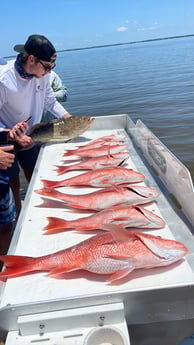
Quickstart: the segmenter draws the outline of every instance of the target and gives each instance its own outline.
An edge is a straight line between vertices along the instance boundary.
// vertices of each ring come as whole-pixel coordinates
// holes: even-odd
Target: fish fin
[[[127,268],[119,270],[111,275],[107,280],[107,281],[112,282],[120,279],[125,277],[126,276],[134,270],[134,268]]]
[[[48,277],[57,278],[57,276],[61,276],[59,275],[66,273],[80,269],[81,269],[81,267],[76,265],[73,266],[72,264],[72,266],[68,268],[62,267],[51,270],[47,275]]]
[[[42,184],[43,182],[44,187],[51,188],[59,187],[61,183],[61,181],[53,181],[41,179]]]
[[[45,198],[42,197],[41,200],[42,200],[42,204],[38,205],[35,206],[37,207],[53,208],[66,208],[67,205],[64,202],[56,200]]]
[[[66,150],[63,155],[64,156],[71,156],[75,154],[76,150],[72,149],[73,150],[68,149],[70,150]]]
[[[36,261],[36,258],[23,256],[6,255],[2,255],[1,257],[0,255],[0,261],[2,261],[4,263],[5,267],[0,274],[0,281],[2,278],[2,280],[6,279],[10,277],[15,277],[24,275],[24,274],[32,271],[33,270],[33,266]]]
[[[48,223],[48,224],[42,229],[46,231],[45,233],[46,235],[58,233],[67,231],[72,229],[69,224],[69,222],[63,219],[56,217],[47,217]]]
[[[57,190],[51,188],[45,187],[44,188],[36,190],[35,189],[35,193],[36,193],[42,196],[46,196],[51,197],[57,199],[59,199],[60,200],[63,195],[63,193],[62,193]],[[62,200],[64,203],[66,202],[62,199]]]
[[[122,227],[114,224],[104,224],[101,228],[103,230],[111,232],[111,233],[113,237],[116,241],[128,241],[133,240],[136,236],[136,232],[132,231],[129,232],[129,231]]]
[[[52,196],[53,189],[44,187],[36,190],[33,191],[36,193],[40,195],[49,196],[50,196],[50,193]]]
[[[119,193],[123,194],[123,190],[121,186],[113,184],[110,184],[110,187],[117,191]]]
[[[58,166],[54,166],[57,168],[53,170],[56,170],[57,174],[57,175],[61,175],[69,171],[70,170],[72,169],[68,166],[56,165]]]
[[[0,257],[0,261],[4,261],[3,262],[6,266],[7,267],[13,267],[20,266],[25,263],[26,264],[32,263],[31,262],[33,258],[31,257],[22,256],[10,255],[1,255]]]
[[[113,188],[118,192],[122,194],[124,194],[125,190],[126,187],[123,185],[112,185]]]
[[[66,205],[68,206],[82,210],[86,210],[99,211],[98,209],[88,207],[87,209],[86,207],[79,204],[71,203],[67,203]]]

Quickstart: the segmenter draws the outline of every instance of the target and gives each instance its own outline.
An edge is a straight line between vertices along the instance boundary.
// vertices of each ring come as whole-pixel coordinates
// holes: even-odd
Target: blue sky
[[[12,47],[18,43],[24,43],[29,35],[36,33],[42,34],[49,38],[57,50],[87,47],[91,46],[121,43],[165,37],[194,34],[194,0],[56,0],[52,1],[46,0],[19,0],[15,1],[2,1],[0,9],[1,37],[0,56],[6,56],[15,55]]]

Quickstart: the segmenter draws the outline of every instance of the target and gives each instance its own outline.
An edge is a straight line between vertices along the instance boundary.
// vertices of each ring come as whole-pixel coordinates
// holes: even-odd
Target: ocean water
[[[55,70],[61,77],[69,92],[68,100],[63,105],[73,115],[90,115],[94,116],[116,114],[129,114],[134,121],[141,119],[159,138],[189,169],[194,181],[194,159],[193,155],[194,141],[194,37],[184,37],[180,38],[154,41],[81,50],[66,51],[58,53],[57,64]]]

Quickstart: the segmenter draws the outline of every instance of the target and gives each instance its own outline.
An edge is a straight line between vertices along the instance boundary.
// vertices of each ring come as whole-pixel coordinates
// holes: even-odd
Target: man
[[[15,204],[12,192],[9,183],[9,178],[7,174],[7,168],[11,167],[14,161],[14,155],[13,151],[15,146],[9,144],[9,141],[15,141],[21,145],[23,141],[23,137],[28,127],[28,123],[24,121],[15,125],[11,130],[7,131],[5,130],[0,132],[0,145],[7,145],[5,146],[0,146],[0,208],[0,255],[6,254],[8,249],[11,238],[13,221],[15,220],[16,216]],[[0,269],[2,266],[0,263]]]
[[[65,109],[56,99],[50,85],[50,71],[54,68],[57,55],[54,46],[45,36],[35,34],[28,37],[25,45],[16,45],[13,49],[19,53],[15,61],[11,61],[1,68],[0,73],[0,130],[4,128],[11,128],[17,123],[25,120],[31,117],[28,123],[30,128],[35,124],[40,122],[44,108],[46,108],[57,118],[71,116]],[[21,208],[20,192],[19,169],[18,161],[23,170],[27,181],[30,181],[38,154],[37,149],[32,140],[28,135],[23,135],[23,148],[16,153],[16,158],[11,168],[7,168],[10,179],[10,184],[14,194],[18,215]]]
[[[67,89],[63,84],[61,79],[57,73],[52,70],[50,74],[50,84],[56,98],[58,102],[65,102],[67,99],[68,93]],[[50,113],[47,109],[45,109],[42,117],[41,122],[44,122],[49,121],[54,119],[54,115]]]
[[[54,71],[52,70],[50,74],[50,84],[53,91],[57,100],[60,102],[65,102],[67,99],[68,94],[67,89],[63,84],[61,79],[58,74]]]

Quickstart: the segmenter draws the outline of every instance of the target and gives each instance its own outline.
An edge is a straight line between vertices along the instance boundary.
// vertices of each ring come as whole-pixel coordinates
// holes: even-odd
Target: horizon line
[[[159,38],[151,39],[136,41],[127,42],[119,43],[107,44],[94,46],[84,47],[72,48],[60,50],[57,51],[57,53],[59,53],[67,51],[82,50],[98,48],[108,47],[112,46],[125,45],[133,44],[144,43],[154,41],[164,40],[171,39],[181,38],[194,36],[194,34],[188,34],[186,35],[181,35],[175,36],[163,37]],[[17,56],[15,55],[12,55],[4,57],[5,59],[7,58],[11,58]]]

